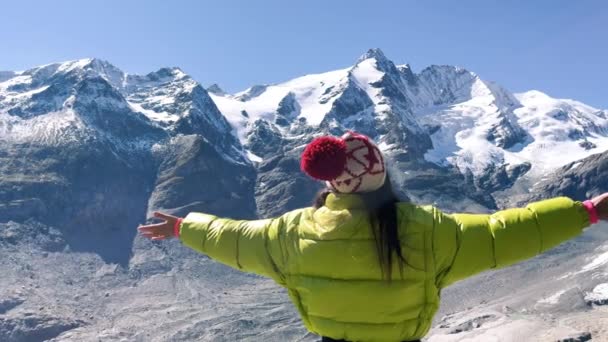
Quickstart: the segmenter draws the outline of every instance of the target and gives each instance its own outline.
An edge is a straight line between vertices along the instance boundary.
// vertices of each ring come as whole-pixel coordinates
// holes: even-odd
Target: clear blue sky
[[[34,1],[20,0],[0,3],[0,70],[19,70],[46,63],[89,57],[103,58],[129,73],[146,73],[164,66],[178,66],[206,86],[216,82],[229,92],[239,91],[253,84],[276,83],[309,73],[316,73],[349,66],[370,47],[379,47],[397,64],[410,63],[416,72],[431,64],[449,64],[462,66],[513,91],[537,89],[556,97],[573,98],[601,108],[608,108],[608,1],[562,1],[556,0],[518,1],[348,1],[344,0],[268,1],[169,1]]]

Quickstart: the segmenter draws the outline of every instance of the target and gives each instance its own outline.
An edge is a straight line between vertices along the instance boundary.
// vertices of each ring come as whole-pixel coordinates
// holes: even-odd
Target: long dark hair
[[[382,187],[374,191],[359,194],[363,200],[369,213],[372,233],[374,237],[379,262],[383,278],[390,282],[392,278],[393,263],[396,257],[399,267],[401,278],[403,278],[403,266],[405,260],[402,254],[401,246],[399,236],[399,229],[396,204],[401,201],[394,191],[388,174]],[[313,204],[315,208],[321,208],[325,203],[326,198],[331,192],[331,190],[325,189],[318,193]]]

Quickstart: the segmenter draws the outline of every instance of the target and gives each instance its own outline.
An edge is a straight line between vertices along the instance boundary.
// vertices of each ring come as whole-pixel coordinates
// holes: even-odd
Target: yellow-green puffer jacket
[[[383,280],[370,228],[370,223],[361,198],[357,194],[346,195],[330,194],[320,209],[308,208],[291,211],[278,218],[252,221],[237,221],[199,213],[190,213],[180,226],[180,237],[184,244],[236,269],[270,277],[286,288],[306,327],[312,332],[332,338],[353,341],[397,341],[420,339],[430,330],[432,319],[439,305],[441,289],[454,282],[488,269],[506,266],[541,253],[579,234],[589,223],[588,214],[581,203],[562,197],[534,203],[525,208],[500,211],[492,215],[458,214],[448,215],[431,206],[419,206],[408,203],[398,203],[401,246],[406,263],[401,280],[398,264],[394,266],[392,283]]]

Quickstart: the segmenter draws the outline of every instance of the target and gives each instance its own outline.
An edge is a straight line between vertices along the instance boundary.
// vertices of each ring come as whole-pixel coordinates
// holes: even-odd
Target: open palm
[[[591,200],[596,208],[599,220],[608,220],[608,192],[593,198]]]
[[[179,218],[174,216],[158,212],[155,212],[153,216],[164,221],[164,222],[154,224],[144,225],[140,225],[138,228],[139,232],[144,236],[152,240],[162,240],[174,237],[174,227]]]

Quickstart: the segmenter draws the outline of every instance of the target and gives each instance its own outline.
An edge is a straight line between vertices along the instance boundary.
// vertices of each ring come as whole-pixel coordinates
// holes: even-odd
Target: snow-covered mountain
[[[431,147],[427,132],[414,116],[410,99],[405,95],[407,81],[393,63],[387,59],[380,50],[374,49],[361,56],[353,67],[325,73],[305,76],[283,83],[275,85],[254,86],[242,92],[232,95],[211,94],[212,98],[231,123],[242,144],[248,146],[262,120],[282,136],[290,139],[297,138],[303,133],[310,133],[302,127],[310,127],[318,131],[340,132],[350,128],[361,131],[377,139],[379,144],[386,150],[419,154]]]
[[[223,212],[252,217],[255,213],[252,190],[255,177],[253,167],[238,141],[231,133],[231,127],[201,86],[177,68],[165,68],[144,76],[126,74],[109,63],[96,59],[84,59],[33,68],[22,72],[7,73],[0,85],[0,178],[0,222],[32,218],[60,227],[72,237],[72,248],[79,244],[83,250],[94,250],[109,260],[126,263],[134,233],[132,227],[145,218],[147,209],[192,210],[211,206]],[[130,247],[117,252],[98,242],[107,238],[106,230],[120,233],[123,238],[121,245]],[[226,191],[235,195],[227,199],[241,204],[238,210],[227,211],[221,200],[203,205]],[[95,228],[88,222],[102,222],[102,228]],[[200,181],[206,177],[213,181]]]
[[[448,211],[487,211],[561,193],[579,199],[607,190],[608,113],[573,100],[554,99],[538,91],[515,94],[458,66],[430,66],[415,73],[409,65],[396,65],[378,49],[370,49],[347,68],[301,77],[274,85],[256,85],[236,94],[228,94],[215,84],[206,89],[179,68],[164,68],[146,75],[127,74],[104,60],[86,59],[46,65],[19,72],[0,72],[0,258],[11,262],[0,264],[0,268],[0,340],[90,340],[98,337],[109,340],[315,340],[302,327],[285,293],[266,281],[229,270],[174,243],[152,243],[135,236],[135,227],[158,209],[179,215],[196,210],[239,219],[273,215],[308,204],[321,185],[304,176],[298,167],[301,150],[314,136],[354,129],[373,137],[388,156],[393,183],[400,194],[420,203],[433,203]],[[523,300],[537,296],[547,299],[528,316],[543,321],[534,327],[552,329],[555,324],[541,318],[548,312],[575,314],[565,308],[577,294],[569,290],[578,282],[595,304],[603,301],[608,276],[600,271],[605,265],[603,235],[590,233],[541,260],[470,280],[447,291],[443,313],[466,311],[468,320],[452,314],[438,320],[433,341],[456,341],[480,335],[480,329],[514,321],[531,307]],[[535,289],[533,294],[514,288],[504,279],[517,279]],[[567,274],[564,264],[584,271],[568,275],[563,288],[551,281]],[[467,305],[488,309],[490,315],[465,309]],[[496,312],[496,306],[508,302],[510,309]],[[515,302],[505,299],[518,290]],[[476,296],[466,296],[470,288],[476,289]],[[17,279],[24,285],[14,288]]]
[[[255,86],[236,94],[227,94],[215,84],[209,92],[178,68],[164,68],[143,76],[127,74],[105,61],[90,59],[48,65],[21,72],[3,72],[0,87],[0,129],[5,139],[28,141],[32,139],[55,139],[57,144],[65,141],[94,124],[93,133],[104,127],[104,120],[111,120],[115,126],[131,126],[130,131],[117,134],[128,136],[129,148],[149,145],[163,135],[200,133],[221,149],[223,154],[238,162],[260,162],[279,152],[261,144],[260,136],[273,132],[274,137],[305,144],[313,132],[331,132],[337,134],[347,129],[356,129],[374,137],[385,152],[431,162],[440,166],[454,166],[463,174],[471,174],[477,180],[498,169],[519,170],[518,177],[526,172],[537,178],[557,168],[608,148],[608,111],[596,109],[576,101],[554,99],[538,91],[515,94],[462,68],[449,66],[430,66],[415,74],[409,65],[395,65],[378,49],[371,49],[357,60],[354,66],[344,69],[300,77],[280,84]],[[125,112],[114,117],[95,118],[89,111],[86,117],[73,111],[74,106],[92,105],[110,108],[109,113]],[[558,155],[546,152],[556,149],[566,152]],[[123,125],[116,124],[117,120],[127,120]],[[288,149],[298,144],[287,144]]]
[[[230,122],[242,144],[247,146],[251,135],[262,119],[283,136],[297,136],[303,124],[321,128],[359,129],[373,136],[385,151],[409,149],[414,148],[390,137],[385,132],[391,128],[382,127],[385,120],[393,116],[400,125],[399,129],[416,136],[415,144],[424,154],[424,159],[439,165],[455,165],[462,172],[481,176],[486,172],[503,166],[514,167],[527,163],[531,165],[533,173],[540,175],[571,162],[608,149],[608,111],[596,109],[576,101],[555,99],[538,91],[514,94],[494,83],[482,80],[475,74],[459,67],[445,66],[429,66],[416,75],[409,65],[395,65],[376,48],[361,56],[353,67],[314,75],[309,75],[275,85],[255,86],[236,94],[212,93],[211,97]],[[546,152],[556,149],[565,151],[564,156]]]
[[[201,85],[177,68],[164,68],[144,76],[127,74],[107,62],[96,59],[84,59],[70,62],[51,64],[12,74],[0,84],[0,131],[4,140],[61,144],[82,139],[83,134],[97,136],[102,132],[118,146],[127,144],[128,149],[146,148],[166,135],[201,133],[227,158],[244,164],[248,163],[239,144],[229,133],[231,128]]]

